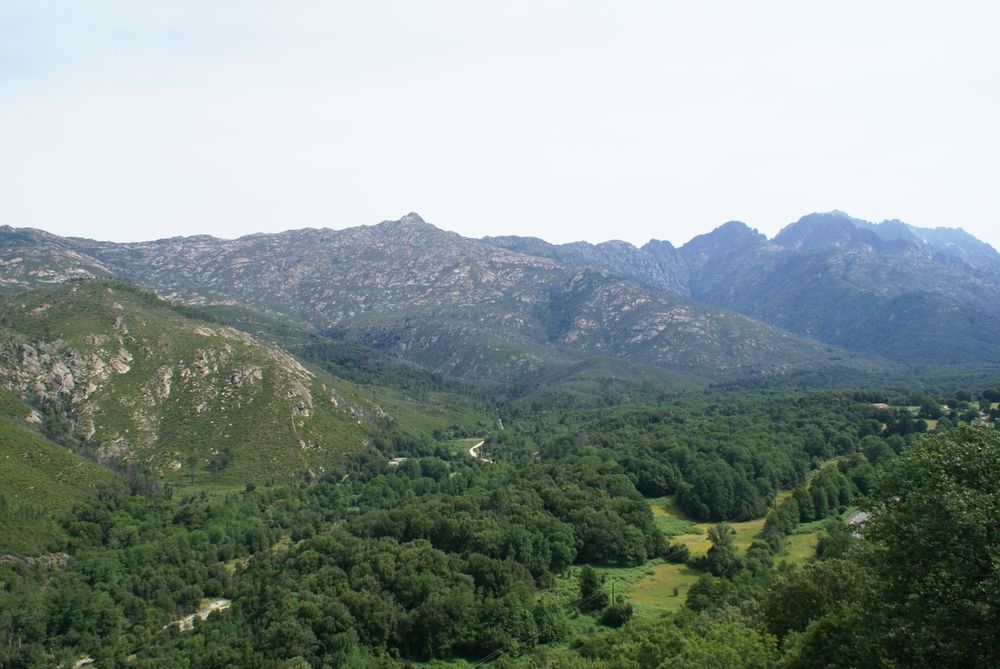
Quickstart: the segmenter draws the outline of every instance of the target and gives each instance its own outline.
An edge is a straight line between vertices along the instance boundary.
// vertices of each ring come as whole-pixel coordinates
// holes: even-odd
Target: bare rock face
[[[229,375],[229,383],[234,387],[239,388],[246,384],[253,384],[263,380],[263,371],[258,367],[251,367],[249,368],[242,368],[234,372]]]
[[[50,388],[53,393],[58,394],[70,395],[76,386],[73,373],[65,363],[61,362],[56,362],[50,369],[46,379],[46,385]]]
[[[132,446],[130,442],[124,439],[117,439],[117,440],[105,443],[100,446],[97,451],[98,459],[103,462],[116,462],[127,461],[131,459],[132,450]]]
[[[92,352],[88,355],[86,360],[88,376],[94,382],[100,382],[105,381],[109,378],[110,372],[109,368],[102,358]]]
[[[30,569],[61,570],[65,568],[69,559],[69,554],[62,552],[58,552],[35,556],[0,555],[0,565],[5,564],[19,564]]]
[[[125,349],[120,349],[115,355],[111,357],[108,364],[116,374],[127,374],[131,369],[129,364],[133,361],[132,355]]]
[[[96,433],[96,427],[92,415],[86,411],[78,422],[79,426],[78,430],[81,437],[85,442],[92,440]]]
[[[174,373],[172,367],[164,365],[160,367],[157,371],[151,393],[153,401],[167,399],[170,395],[172,382]]]

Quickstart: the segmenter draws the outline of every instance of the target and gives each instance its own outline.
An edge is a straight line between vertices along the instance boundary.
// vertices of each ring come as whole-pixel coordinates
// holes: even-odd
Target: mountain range
[[[679,247],[655,239],[640,248],[621,241],[553,245],[534,237],[489,237],[477,241],[437,229],[412,213],[396,221],[341,230],[306,229],[227,240],[201,236],[122,244],[56,236],[37,230],[0,227],[0,287],[9,292],[85,277],[117,276],[150,288],[172,301],[211,308],[238,304],[322,335],[376,349],[448,375],[511,382],[599,356],[705,378],[787,371],[804,366],[883,363],[916,364],[992,364],[1000,362],[1000,346],[993,335],[1000,323],[1000,301],[994,288],[1000,275],[1000,253],[959,229],[923,229],[892,220],[874,224],[837,212],[804,216],[770,240],[740,222],[730,222]]]
[[[957,228],[920,229],[895,220],[874,224],[836,212],[807,215],[784,228],[771,240],[740,222],[730,222],[675,249],[669,242],[654,240],[640,248],[624,243],[550,245],[533,238],[510,237],[488,238],[489,243],[578,265],[606,267],[608,271],[648,288],[671,292],[701,303],[729,309],[805,337],[864,355],[872,355],[905,365],[942,364],[996,364],[1000,358],[1000,349],[994,335],[1000,322],[1000,298],[995,288],[1000,277],[1000,255],[990,246]]]

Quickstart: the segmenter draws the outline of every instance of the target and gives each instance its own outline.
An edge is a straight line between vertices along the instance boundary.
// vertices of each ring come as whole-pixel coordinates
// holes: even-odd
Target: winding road
[[[481,454],[482,449],[485,443],[485,440],[480,441],[469,449],[469,455],[472,457],[488,463],[492,463],[493,461],[485,457]]]

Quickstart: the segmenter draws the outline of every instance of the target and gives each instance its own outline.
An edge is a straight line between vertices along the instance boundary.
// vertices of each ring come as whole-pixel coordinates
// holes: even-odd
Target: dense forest
[[[65,540],[52,540],[50,561],[5,558],[0,568],[0,664],[6,667],[70,666],[87,657],[100,667],[311,667],[493,664],[514,667],[639,667],[997,666],[1000,650],[990,635],[1000,621],[1000,581],[997,576],[1000,434],[989,419],[1000,393],[989,391],[950,398],[888,398],[872,392],[731,392],[689,396],[664,404],[559,412],[519,412],[486,441],[484,460],[436,439],[388,435],[318,482],[223,490],[145,489],[108,484],[59,519]],[[618,575],[652,565],[684,567],[694,580],[672,611],[633,603]],[[802,531],[814,532],[815,547],[795,565],[782,557]],[[677,538],[706,527],[700,554]],[[8,500],[0,499],[3,523],[19,522]],[[751,522],[756,533],[740,545],[736,529]],[[670,500],[673,517],[657,511],[657,501]],[[213,601],[219,610],[204,617],[193,615]]]

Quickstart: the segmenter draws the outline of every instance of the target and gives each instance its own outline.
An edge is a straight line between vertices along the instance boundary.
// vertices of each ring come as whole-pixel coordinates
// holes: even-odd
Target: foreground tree
[[[906,659],[911,666],[1000,666],[1000,647],[995,636],[1000,626],[1000,434],[991,430],[963,427],[913,445],[876,484],[872,514],[864,533],[876,549],[871,563],[880,583],[888,617],[900,623],[894,631],[893,655]]]
[[[811,623],[801,636],[793,640],[783,667],[853,666],[942,667],[1000,667],[1000,646],[995,635],[1000,626],[1000,432],[983,428],[961,427],[920,441],[887,466],[875,484],[869,501],[871,514],[864,527],[864,540],[858,548],[856,568],[868,573],[859,577],[871,584],[871,593],[858,601],[835,601],[844,595],[828,589],[822,607],[835,612]],[[769,621],[778,632],[794,626],[774,614]],[[772,595],[775,612],[780,608],[781,588]],[[799,603],[806,598],[800,595],[792,598]]]

